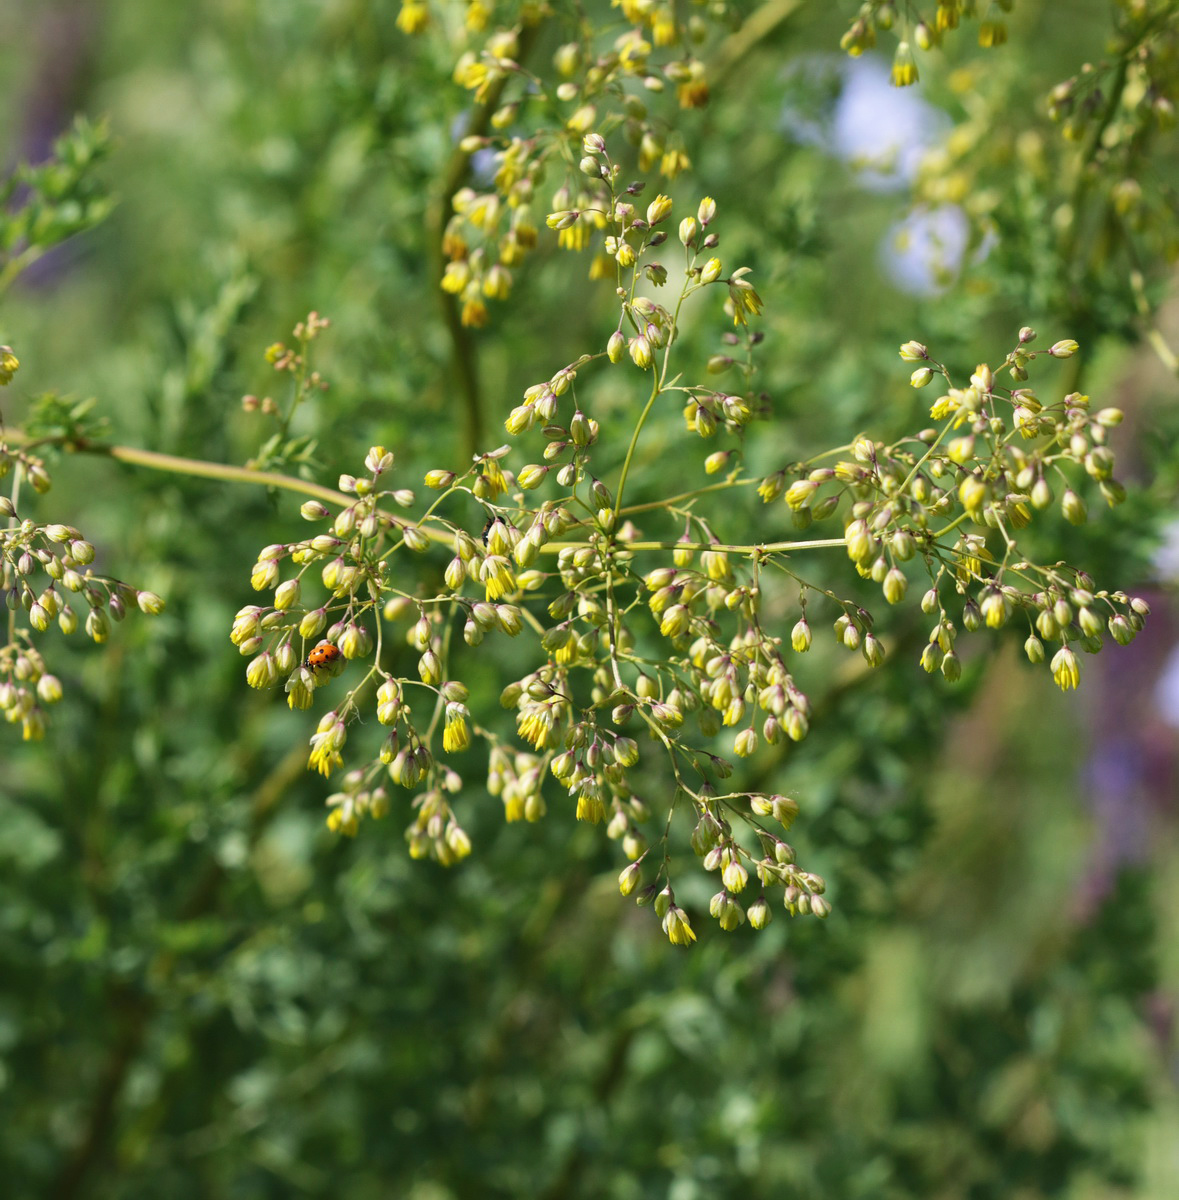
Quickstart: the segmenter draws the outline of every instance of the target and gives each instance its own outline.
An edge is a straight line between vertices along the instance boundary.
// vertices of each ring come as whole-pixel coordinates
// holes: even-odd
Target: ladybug
[[[305,664],[310,670],[330,665],[338,661],[341,657],[341,650],[335,645],[326,642],[318,645],[309,653]]]

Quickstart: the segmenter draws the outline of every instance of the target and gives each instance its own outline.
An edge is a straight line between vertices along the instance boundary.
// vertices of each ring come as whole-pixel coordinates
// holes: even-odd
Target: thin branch
[[[164,472],[279,488],[307,495],[332,504],[345,505],[353,503],[353,498],[343,493],[296,477],[171,455],[124,446],[107,445],[80,440],[50,439],[31,439],[16,431],[10,431],[6,436],[26,447],[50,442],[63,444],[76,452],[96,454],[130,464]],[[708,543],[665,540],[637,541],[619,544],[629,551],[662,551],[687,550],[723,552],[740,555],[762,554],[842,547],[846,545],[845,538],[832,538],[747,544]],[[452,545],[453,533],[448,529],[416,524],[420,532],[441,545]],[[576,549],[585,545],[585,541],[550,541],[540,548],[542,554],[553,555],[565,549]],[[416,523],[397,518],[398,524],[407,527]],[[623,512],[634,512],[648,506],[636,506]]]
[[[1171,373],[1179,375],[1179,357],[1165,339],[1155,323],[1155,316],[1146,293],[1144,276],[1141,270],[1135,269],[1130,272],[1130,282],[1134,294],[1136,307],[1145,324],[1145,338],[1163,364]]]
[[[739,29],[722,42],[708,63],[708,76],[714,87],[735,71],[747,56],[782,23],[802,7],[802,0],[771,0],[750,14]]]
[[[20,431],[11,429],[4,432],[2,439],[32,450],[42,445],[56,445],[68,451],[108,457],[126,463],[164,472],[234,482],[257,484],[303,494],[329,503],[346,505],[352,503],[352,498],[338,491],[313,482],[288,475],[173,455],[127,446],[94,442],[87,439],[64,437],[32,438]]]

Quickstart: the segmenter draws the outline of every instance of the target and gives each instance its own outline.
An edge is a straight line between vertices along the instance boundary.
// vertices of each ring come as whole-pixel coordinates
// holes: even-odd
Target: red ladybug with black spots
[[[341,657],[341,650],[335,645],[326,642],[318,645],[312,649],[307,658],[305,665],[311,669],[321,668],[335,664]]]

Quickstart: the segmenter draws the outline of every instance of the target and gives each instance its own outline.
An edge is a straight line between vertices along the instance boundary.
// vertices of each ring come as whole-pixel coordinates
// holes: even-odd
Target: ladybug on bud
[[[330,666],[340,661],[343,654],[337,646],[329,642],[322,642],[313,648],[308,655],[305,665],[312,670]]]

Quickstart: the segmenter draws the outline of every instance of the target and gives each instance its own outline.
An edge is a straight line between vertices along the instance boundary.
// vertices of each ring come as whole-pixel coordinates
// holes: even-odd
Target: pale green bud
[[[277,667],[273,657],[267,650],[255,658],[248,665],[246,675],[247,682],[252,688],[261,689],[273,686],[277,679]]]
[[[893,567],[885,575],[882,588],[886,600],[891,604],[897,604],[903,599],[907,591],[908,581],[905,575],[899,568]]]
[[[136,599],[138,606],[142,612],[148,615],[158,615],[164,611],[165,601],[158,595],[153,592],[141,589],[137,594]]]
[[[300,635],[306,639],[316,638],[326,625],[326,611],[323,607],[306,613],[302,618],[298,627]]]
[[[652,361],[652,355],[650,342],[644,334],[629,339],[628,348],[630,356],[635,365],[643,369],[649,367]]]
[[[1076,525],[1085,524],[1087,517],[1087,507],[1084,500],[1070,488],[1063,493],[1061,504],[1063,514],[1070,523]]]
[[[279,565],[276,559],[266,559],[256,563],[251,574],[251,585],[256,591],[269,590],[277,583],[279,572]]]
[[[866,633],[861,648],[862,653],[869,666],[876,667],[884,661],[885,653],[883,646],[877,638],[871,633]]]
[[[791,635],[792,648],[799,653],[804,653],[810,649],[812,642],[812,635],[810,627],[804,616],[794,626]]]
[[[522,468],[517,476],[517,481],[522,490],[532,490],[538,487],[543,481],[550,468],[546,466],[534,464],[529,464]]]
[[[818,489],[819,484],[809,480],[798,480],[787,489],[785,495],[785,502],[793,509],[799,509],[807,505],[814,494]]]
[[[418,668],[419,678],[428,685],[435,685],[441,680],[441,664],[436,654],[431,650],[427,650],[419,659]]]
[[[286,581],[279,585],[275,592],[274,607],[279,610],[284,612],[298,604],[300,593],[300,583],[296,578]]]
[[[405,544],[412,552],[422,553],[429,549],[432,540],[417,526],[407,525],[402,530]]]
[[[637,744],[633,739],[626,737],[616,738],[613,748],[613,755],[616,762],[623,767],[632,767],[639,761],[639,750]]]
[[[100,609],[92,609],[88,614],[85,625],[86,633],[94,641],[100,644],[106,641],[109,636],[110,624],[106,613]]]
[[[745,758],[750,756],[757,751],[758,737],[755,731],[751,729],[746,729],[739,732],[735,737],[733,751],[737,757]]]
[[[988,492],[987,485],[981,480],[974,476],[969,476],[960,483],[958,490],[958,497],[964,508],[970,513],[978,513],[981,509],[986,500]]]

